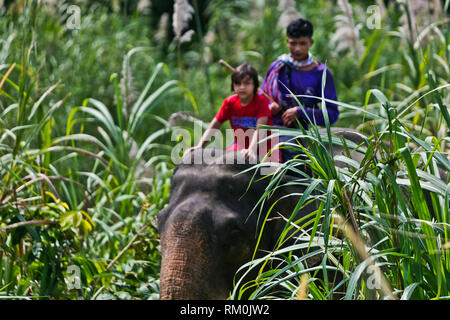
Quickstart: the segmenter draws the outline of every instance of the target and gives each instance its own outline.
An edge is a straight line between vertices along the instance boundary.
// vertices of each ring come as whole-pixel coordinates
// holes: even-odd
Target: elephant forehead
[[[172,179],[171,190],[171,198],[169,204],[158,214],[159,228],[161,231],[169,218],[170,221],[179,219],[186,221],[201,219],[205,219],[216,225],[225,224],[229,221],[245,219],[261,195],[264,189],[257,183],[252,183],[248,189],[251,178],[247,175],[235,175],[240,172],[224,166],[207,166],[203,167],[189,166],[178,167]]]
[[[249,176],[245,174],[239,174],[239,171],[230,166],[224,165],[211,165],[209,166],[185,166],[177,170],[172,180],[172,189],[180,188],[185,192],[190,192],[202,190],[213,192],[223,192],[221,193],[231,192],[235,193],[241,190],[243,194],[251,180]]]
[[[227,232],[231,229],[236,228],[242,228],[245,221],[251,212],[251,208],[247,202],[239,199],[220,199],[215,195],[211,193],[193,193],[189,195],[184,195],[177,198],[172,198],[169,204],[158,216],[159,232],[164,233],[167,227],[175,223],[181,224],[187,228],[215,230],[219,237],[221,232]]]

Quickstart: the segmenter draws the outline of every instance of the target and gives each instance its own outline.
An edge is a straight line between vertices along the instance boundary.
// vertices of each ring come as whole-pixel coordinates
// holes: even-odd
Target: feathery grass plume
[[[151,10],[151,8],[152,4],[150,0],[139,0],[137,7],[137,11],[145,15],[146,15],[150,14]]]
[[[291,7],[294,7],[295,9],[295,1],[293,0],[279,0],[278,3],[278,8],[281,10],[285,10]]]
[[[158,27],[157,31],[155,35],[155,39],[159,41],[160,41],[166,38],[167,36],[167,29],[169,21],[169,14],[167,13],[165,13],[161,15],[161,16],[158,23]]]
[[[201,119],[191,112],[183,111],[178,111],[180,112],[172,113],[167,122],[166,128],[170,128],[175,126],[179,126],[184,122],[191,122],[193,123],[198,122],[203,128],[207,128],[208,124],[203,122]]]
[[[295,1],[293,0],[279,0],[278,4],[278,8],[282,11],[282,13],[279,18],[277,26],[283,29],[285,29],[289,24],[291,22],[301,17],[297,10],[295,5]]]
[[[256,8],[261,9],[263,8],[265,4],[265,0],[255,0],[251,1],[254,2],[250,5],[253,7],[258,7]]]
[[[204,37],[204,41],[206,45],[212,45],[216,39],[216,33],[213,31],[209,30]]]
[[[209,64],[213,63],[214,60],[212,46],[214,43],[216,39],[216,34],[213,30],[209,30],[206,34],[203,39],[205,46],[204,52],[203,54],[203,58],[206,63]]]
[[[417,35],[417,20],[416,16],[423,8],[426,4],[426,0],[413,0],[415,1],[398,0],[398,3],[405,3],[407,6],[407,11],[409,12],[404,12],[400,20],[402,25],[400,28],[403,32],[410,34],[413,43],[416,41]],[[408,17],[409,15],[410,23]],[[411,24],[409,27],[409,23]]]
[[[0,39],[0,64],[3,64],[8,56],[9,52],[9,49],[12,42],[16,36],[16,32],[12,32],[6,39]],[[0,7],[1,9],[1,5]]]
[[[442,11],[441,3],[440,0],[433,0],[432,4],[433,12],[433,19],[436,21],[439,17]]]
[[[118,0],[112,0],[111,3],[111,9],[116,13],[120,12],[120,1]]]
[[[179,38],[179,42],[181,43],[190,42],[194,33],[196,33],[191,29],[187,31]]]
[[[342,229],[346,237],[352,244],[355,248],[362,261],[366,261],[369,262],[368,265],[373,266],[376,271],[376,274],[379,279],[376,279],[379,281],[380,287],[378,288],[384,296],[384,299],[392,299],[397,300],[398,298],[392,291],[392,289],[388,281],[384,275],[381,271],[378,265],[377,266],[368,251],[365,245],[362,241],[360,235],[356,234],[352,226],[345,221],[342,217],[338,215],[334,215],[334,219],[338,226],[341,231]]]
[[[48,12],[53,15],[57,14],[56,13],[57,7],[59,5],[58,0],[39,0],[38,3],[38,4],[43,5],[43,8]]]
[[[58,0],[39,0],[38,3],[41,4],[47,4],[53,6],[57,5],[58,4]]]
[[[175,35],[175,39],[181,43],[186,41],[186,40],[190,41],[191,35],[192,37],[193,31],[189,30],[183,35],[183,30],[187,27],[189,22],[192,18],[195,9],[191,6],[187,0],[176,0],[174,4],[173,23],[173,27]]]
[[[424,0],[397,0],[398,3],[402,3],[407,4],[407,11],[408,12],[404,11],[400,21],[402,25],[400,28],[400,30],[410,35],[413,42],[416,42],[417,36],[423,29],[434,21],[437,21],[442,11],[441,4],[439,0],[430,0],[432,1]],[[410,20],[411,26],[409,26],[408,15]]]
[[[331,41],[336,47],[335,49],[337,53],[341,52],[347,49],[351,50],[353,54],[357,55],[359,57],[363,54],[364,50],[364,46],[359,38],[359,31],[362,27],[362,24],[355,25],[355,22],[353,18],[353,13],[351,4],[346,0],[338,0],[337,3],[340,10],[341,14],[336,15],[335,20],[336,32],[332,35]]]
[[[120,82],[120,87],[122,99],[123,99],[122,112],[124,115],[128,115],[129,109],[137,99],[138,93],[134,87],[133,83],[134,81],[130,64],[130,60],[128,56],[129,55],[125,55],[123,59],[122,72],[121,70],[122,76]]]
[[[384,16],[386,13],[386,5],[385,5],[383,0],[376,0],[376,5],[379,7],[381,16]]]
[[[307,274],[303,274],[300,278],[300,283],[298,291],[296,296],[297,300],[305,300],[307,296],[308,282],[308,276]]]

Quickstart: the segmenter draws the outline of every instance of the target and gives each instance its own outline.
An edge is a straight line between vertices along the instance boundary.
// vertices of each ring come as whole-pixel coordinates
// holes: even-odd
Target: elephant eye
[[[241,235],[241,231],[237,229],[233,229],[230,233],[231,240],[232,239],[236,239],[240,237]]]
[[[245,234],[243,229],[236,223],[232,223],[232,224],[228,226],[226,232],[227,232],[227,236],[233,244],[234,243],[239,243],[242,239]]]

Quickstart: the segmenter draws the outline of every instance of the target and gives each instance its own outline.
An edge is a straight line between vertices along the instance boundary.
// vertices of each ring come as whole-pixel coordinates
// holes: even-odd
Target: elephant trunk
[[[213,258],[212,260],[211,240],[204,228],[198,225],[194,227],[189,223],[178,222],[169,225],[167,230],[161,236],[161,246],[162,256],[160,282],[160,299],[166,300],[209,299],[215,296],[211,287]]]

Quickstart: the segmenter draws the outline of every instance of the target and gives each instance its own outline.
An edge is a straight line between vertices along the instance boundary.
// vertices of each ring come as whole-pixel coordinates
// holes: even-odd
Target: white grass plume
[[[159,41],[160,41],[166,38],[167,36],[167,30],[169,22],[169,14],[167,13],[163,13],[160,18],[158,24],[158,28],[156,33],[155,34],[155,39]]]
[[[278,3],[278,8],[281,10],[286,10],[293,7],[295,8],[295,1],[293,0],[279,0]]]
[[[279,0],[278,5],[278,7],[282,12],[278,21],[277,26],[283,29],[285,29],[289,24],[291,22],[299,18],[300,18],[300,14],[298,12],[296,8],[295,1],[293,0]]]
[[[175,35],[175,39],[179,41],[182,39],[183,33],[183,30],[187,27],[189,22],[192,18],[194,12],[194,8],[189,4],[188,0],[176,0],[174,4],[173,27]],[[193,30],[191,34],[192,37]],[[187,31],[190,32],[191,30]]]
[[[356,55],[360,57],[364,51],[364,47],[359,37],[359,31],[362,27],[362,24],[355,25],[353,17],[353,13],[351,4],[346,0],[338,0],[337,3],[341,13],[335,16],[335,21],[336,31],[331,38],[331,42],[337,47],[335,49],[338,53],[347,49],[349,49]]]
[[[137,7],[137,11],[145,15],[150,14],[151,10],[151,8],[152,4],[150,0],[139,0]]]
[[[400,31],[411,35],[411,40],[414,42],[417,40],[417,35],[427,26],[432,23],[437,21],[441,15],[442,9],[441,5],[440,0],[397,0],[398,3],[403,3],[407,4],[408,11],[409,12],[404,11],[400,21],[402,25],[400,28]],[[407,14],[408,13],[411,21],[411,27],[410,29]]]
[[[122,71],[121,73],[120,88],[122,100],[122,110],[124,117],[128,117],[129,110],[133,103],[137,100],[138,96],[138,92],[136,90],[133,85],[134,81],[130,64],[129,57],[128,55],[125,55],[123,59]]]

